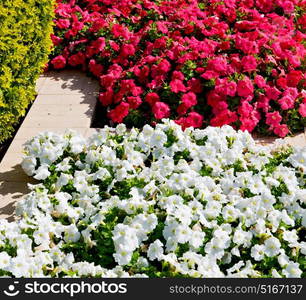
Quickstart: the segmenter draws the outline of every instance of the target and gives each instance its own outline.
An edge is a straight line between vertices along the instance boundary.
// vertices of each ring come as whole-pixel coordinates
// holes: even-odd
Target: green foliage
[[[28,106],[35,96],[35,83],[44,66],[48,60],[48,55],[51,48],[51,42],[50,35],[52,31],[54,4],[54,0],[6,0],[0,2],[0,103],[0,143],[4,141],[11,136],[18,121],[25,113]]]

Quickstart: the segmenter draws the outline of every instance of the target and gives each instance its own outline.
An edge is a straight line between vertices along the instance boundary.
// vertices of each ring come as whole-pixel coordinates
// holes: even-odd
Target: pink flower
[[[107,91],[99,94],[99,100],[103,106],[107,107],[108,106],[112,104],[113,103],[113,99],[114,93],[112,89],[113,88],[109,88]]]
[[[288,95],[287,95],[285,96],[284,96],[278,100],[278,102],[283,110],[287,110],[293,108],[294,108],[294,98],[292,96]]]
[[[105,88],[109,88],[109,87],[113,86],[116,80],[115,76],[112,74],[106,74],[108,75],[104,75],[100,76],[100,82],[101,86]]]
[[[259,121],[258,119],[250,117],[246,118],[240,118],[241,124],[241,125],[239,129],[243,131],[245,131],[252,132],[258,123]]]
[[[266,90],[266,95],[269,99],[276,100],[278,99],[281,94],[281,93],[276,87],[272,87],[268,86],[267,88],[266,86],[265,92]]]
[[[250,105],[248,101],[242,101],[238,109],[238,113],[242,116],[246,117],[250,116],[252,112],[254,109],[254,108],[251,104]]]
[[[90,72],[92,72],[95,76],[100,77],[103,70],[103,66],[102,65],[97,63],[94,59],[91,59],[89,62],[89,68]]]
[[[121,55],[123,57],[127,57],[132,56],[134,55],[136,50],[135,51],[135,47],[131,44],[124,44],[121,48],[120,56]]]
[[[286,15],[287,14],[291,14],[293,13],[295,8],[294,7],[294,3],[293,5],[292,1],[285,1],[281,4],[283,9]]]
[[[57,56],[51,60],[51,63],[55,69],[61,69],[65,67],[66,65],[66,60],[62,55],[58,55],[60,56]]]
[[[85,56],[82,52],[78,52],[78,53],[73,55],[69,57],[68,62],[71,66],[76,66],[84,63],[85,61]]]
[[[191,78],[187,83],[188,87],[190,90],[191,91],[195,93],[201,93],[203,90],[203,86],[202,88],[201,82],[200,80],[195,78]]]
[[[254,79],[255,84],[260,88],[265,88],[266,86],[266,82],[264,78],[260,75],[256,75]]]
[[[164,59],[158,64],[157,69],[160,72],[158,73],[164,74],[170,71],[171,67],[171,65],[168,60]]]
[[[211,59],[208,64],[208,68],[217,72],[218,73],[223,73],[227,71],[228,65],[227,60],[225,58],[221,57],[216,57],[218,58]]]
[[[238,119],[236,112],[233,112],[227,109],[222,111],[212,119],[211,119],[210,123],[212,126],[219,127],[221,126],[230,124],[237,121]]]
[[[221,95],[234,97],[236,93],[237,88],[237,84],[233,81],[228,81],[228,79],[227,78],[221,79],[218,78],[216,81],[215,91],[219,94]]]
[[[197,104],[197,99],[196,95],[192,92],[189,92],[185,94],[182,97],[182,103],[188,108],[189,108]]]
[[[68,19],[60,19],[56,20],[56,26],[60,28],[61,29],[65,29],[69,28],[70,24],[70,20]]]
[[[166,103],[162,102],[156,102],[153,107],[152,110],[153,113],[155,118],[157,119],[161,119],[169,117],[170,113],[170,109],[168,105]]]
[[[172,79],[177,79],[183,81],[185,78],[183,73],[179,71],[173,71],[172,75]]]
[[[174,121],[176,123],[181,126],[183,130],[184,130],[189,127],[191,127],[198,128],[202,126],[203,122],[203,116],[195,112],[191,112],[187,117],[182,117]]]
[[[292,70],[294,71],[290,71],[290,72],[287,76],[287,83],[289,87],[296,87],[303,78],[303,73],[299,70]]]
[[[299,107],[299,110],[298,110],[300,114],[302,117],[306,117],[306,101],[305,103],[301,103]]]
[[[160,100],[160,98],[158,94],[156,93],[151,92],[153,93],[148,93],[145,98],[145,101],[149,103],[151,106],[155,106],[153,105]]]
[[[122,123],[124,118],[128,115],[129,111],[130,104],[129,106],[129,104],[125,102],[122,102],[118,105],[112,110],[108,113],[108,117],[115,123]]]
[[[242,64],[243,70],[244,72],[248,72],[255,71],[257,66],[257,61],[255,57],[250,55],[246,56],[244,56],[241,61],[241,66]]]
[[[279,125],[282,119],[282,118],[278,111],[273,111],[275,112],[266,113],[266,124],[271,126],[274,127]]]
[[[91,45],[95,48],[96,52],[97,53],[102,52],[100,51],[104,50],[106,44],[105,39],[104,37],[99,37],[97,40],[93,41]]]
[[[127,97],[127,100],[130,105],[131,110],[132,109],[136,109],[141,105],[142,101],[140,97],[139,96],[133,97],[135,96],[129,96],[131,97]]]
[[[216,71],[208,70],[204,72],[201,76],[203,78],[207,80],[214,79],[212,78],[217,78],[219,75]]]
[[[185,126],[187,127],[191,127],[198,128],[202,126],[203,122],[203,116],[195,112],[190,112],[188,116],[186,117]]]
[[[120,47],[117,43],[111,40],[110,39],[109,43],[111,47],[114,51],[119,51]]]
[[[175,93],[182,92],[186,92],[186,88],[181,80],[177,79],[175,79],[171,81],[170,84],[171,91]]]
[[[282,137],[282,138],[286,136],[289,132],[289,130],[286,124],[281,124],[283,125],[278,125],[274,128],[273,132],[280,137]]]
[[[128,29],[124,26],[119,24],[113,24],[112,28],[111,29],[112,32],[115,38],[123,37],[124,39],[128,40],[130,37],[130,33]]]
[[[240,97],[244,97],[253,96],[254,88],[252,81],[248,78],[250,77],[244,76],[246,77],[242,80],[240,80],[238,81],[237,90],[238,94]]]
[[[167,23],[165,22],[158,21],[157,23],[156,21],[157,28],[159,31],[165,34],[169,33],[168,32]]]
[[[51,39],[53,43],[54,46],[56,46],[60,44],[63,40],[64,39],[60,38],[53,34],[51,34]]]

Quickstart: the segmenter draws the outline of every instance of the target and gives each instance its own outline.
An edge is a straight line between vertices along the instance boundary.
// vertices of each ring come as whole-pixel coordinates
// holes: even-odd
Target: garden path
[[[96,100],[99,87],[98,82],[87,77],[83,73],[72,70],[66,70],[59,72],[49,72],[41,76],[37,82],[37,91],[38,95],[30,110],[10,146],[0,165],[0,218],[5,218],[11,221],[16,217],[14,213],[16,201],[28,193],[27,183],[36,183],[34,179],[27,176],[22,170],[20,164],[22,160],[22,145],[28,140],[40,132],[45,131],[53,131],[58,133],[62,133],[68,128],[74,129],[85,136],[90,136],[96,129],[90,127],[96,104]],[[297,146],[306,146],[306,129],[305,132],[285,139],[287,143]],[[255,137],[259,144],[273,144],[276,138],[261,138]]]

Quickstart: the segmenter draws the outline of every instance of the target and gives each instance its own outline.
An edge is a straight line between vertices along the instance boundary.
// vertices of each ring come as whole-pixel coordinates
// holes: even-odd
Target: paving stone
[[[300,133],[290,137],[286,137],[284,140],[286,144],[294,146],[302,147],[306,146],[306,137],[305,133]],[[277,143],[277,140],[280,138],[274,137],[259,137],[255,134],[254,133],[253,137],[257,143],[264,145],[273,145]]]
[[[21,165],[19,164],[16,165],[1,165],[0,168],[0,182],[6,181],[7,182],[23,182],[35,184],[33,183],[38,183],[39,182],[25,174],[25,173],[22,169]]]
[[[14,139],[10,146],[9,147],[7,151],[7,153],[16,153],[16,155],[22,155],[24,146],[24,143],[28,140],[26,139]],[[7,161],[6,156],[5,156],[2,161],[1,164],[6,161]],[[8,163],[10,163],[9,160]]]
[[[94,93],[96,94],[99,89],[99,85],[97,81],[85,76],[84,73],[81,73],[74,70],[68,70],[64,71],[58,72],[53,71],[48,73],[48,78],[47,76],[46,81],[42,86],[39,92],[42,95],[53,95],[74,94],[83,94]]]
[[[73,118],[68,118],[65,116],[54,116],[46,117],[37,116],[30,118],[26,118],[22,125],[25,128],[58,128],[77,128],[81,127],[85,128],[89,128],[91,124],[91,119],[86,116],[81,116]]]
[[[34,103],[35,106],[40,105],[71,105],[87,105],[88,107],[95,106],[97,99],[96,95],[88,94],[84,94],[76,95],[70,94],[64,95],[66,94],[54,95],[46,95],[38,94],[38,95]]]
[[[83,115],[87,116],[87,113],[90,120],[93,114],[94,108],[95,107],[88,105],[79,104],[77,105],[73,104],[63,105],[51,104],[48,104],[44,105],[34,105],[29,112],[27,117],[34,117],[38,115],[41,117],[60,116],[64,116],[67,118],[73,117],[76,118]]]

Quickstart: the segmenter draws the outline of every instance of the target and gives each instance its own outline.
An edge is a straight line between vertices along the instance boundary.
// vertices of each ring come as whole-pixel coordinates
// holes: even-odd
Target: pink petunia
[[[300,115],[303,117],[306,117],[306,101],[305,103],[301,103],[299,107],[299,111],[298,109]]]
[[[108,117],[115,123],[122,123],[124,118],[128,115],[130,106],[129,104],[125,102],[122,102],[118,105],[108,113]]]
[[[197,104],[197,99],[196,95],[192,92],[189,92],[185,94],[182,97],[182,103],[188,108],[189,108]]]
[[[266,124],[271,126],[274,127],[278,126],[280,123],[282,119],[282,117],[279,113],[278,111],[276,111],[272,112],[266,113]]]
[[[244,97],[253,96],[254,88],[252,81],[248,78],[250,77],[244,76],[246,77],[242,80],[239,80],[237,86],[237,92],[240,97]]]
[[[162,102],[156,102],[153,107],[152,110],[153,113],[155,118],[157,119],[161,119],[169,117],[170,113],[170,109],[168,105],[166,103]]]
[[[160,98],[158,94],[156,93],[155,93],[151,92],[153,93],[148,93],[145,98],[145,101],[149,103],[151,106],[155,106],[153,105],[157,102],[159,102]]]
[[[286,124],[282,124],[280,125],[276,125],[278,126],[274,127],[273,132],[277,135],[282,138],[286,136],[289,132],[288,126]]]
[[[255,57],[250,55],[246,56],[244,56],[241,61],[241,65],[242,65],[244,73],[245,72],[251,72],[256,70],[257,66],[257,61]]]
[[[183,92],[187,92],[185,91],[187,90],[182,81],[178,79],[175,79],[171,81],[170,84],[171,91],[175,93]]]
[[[57,56],[51,60],[51,63],[55,69],[61,69],[65,67],[66,65],[66,61],[65,57],[62,56],[62,55],[58,55],[60,56]]]

